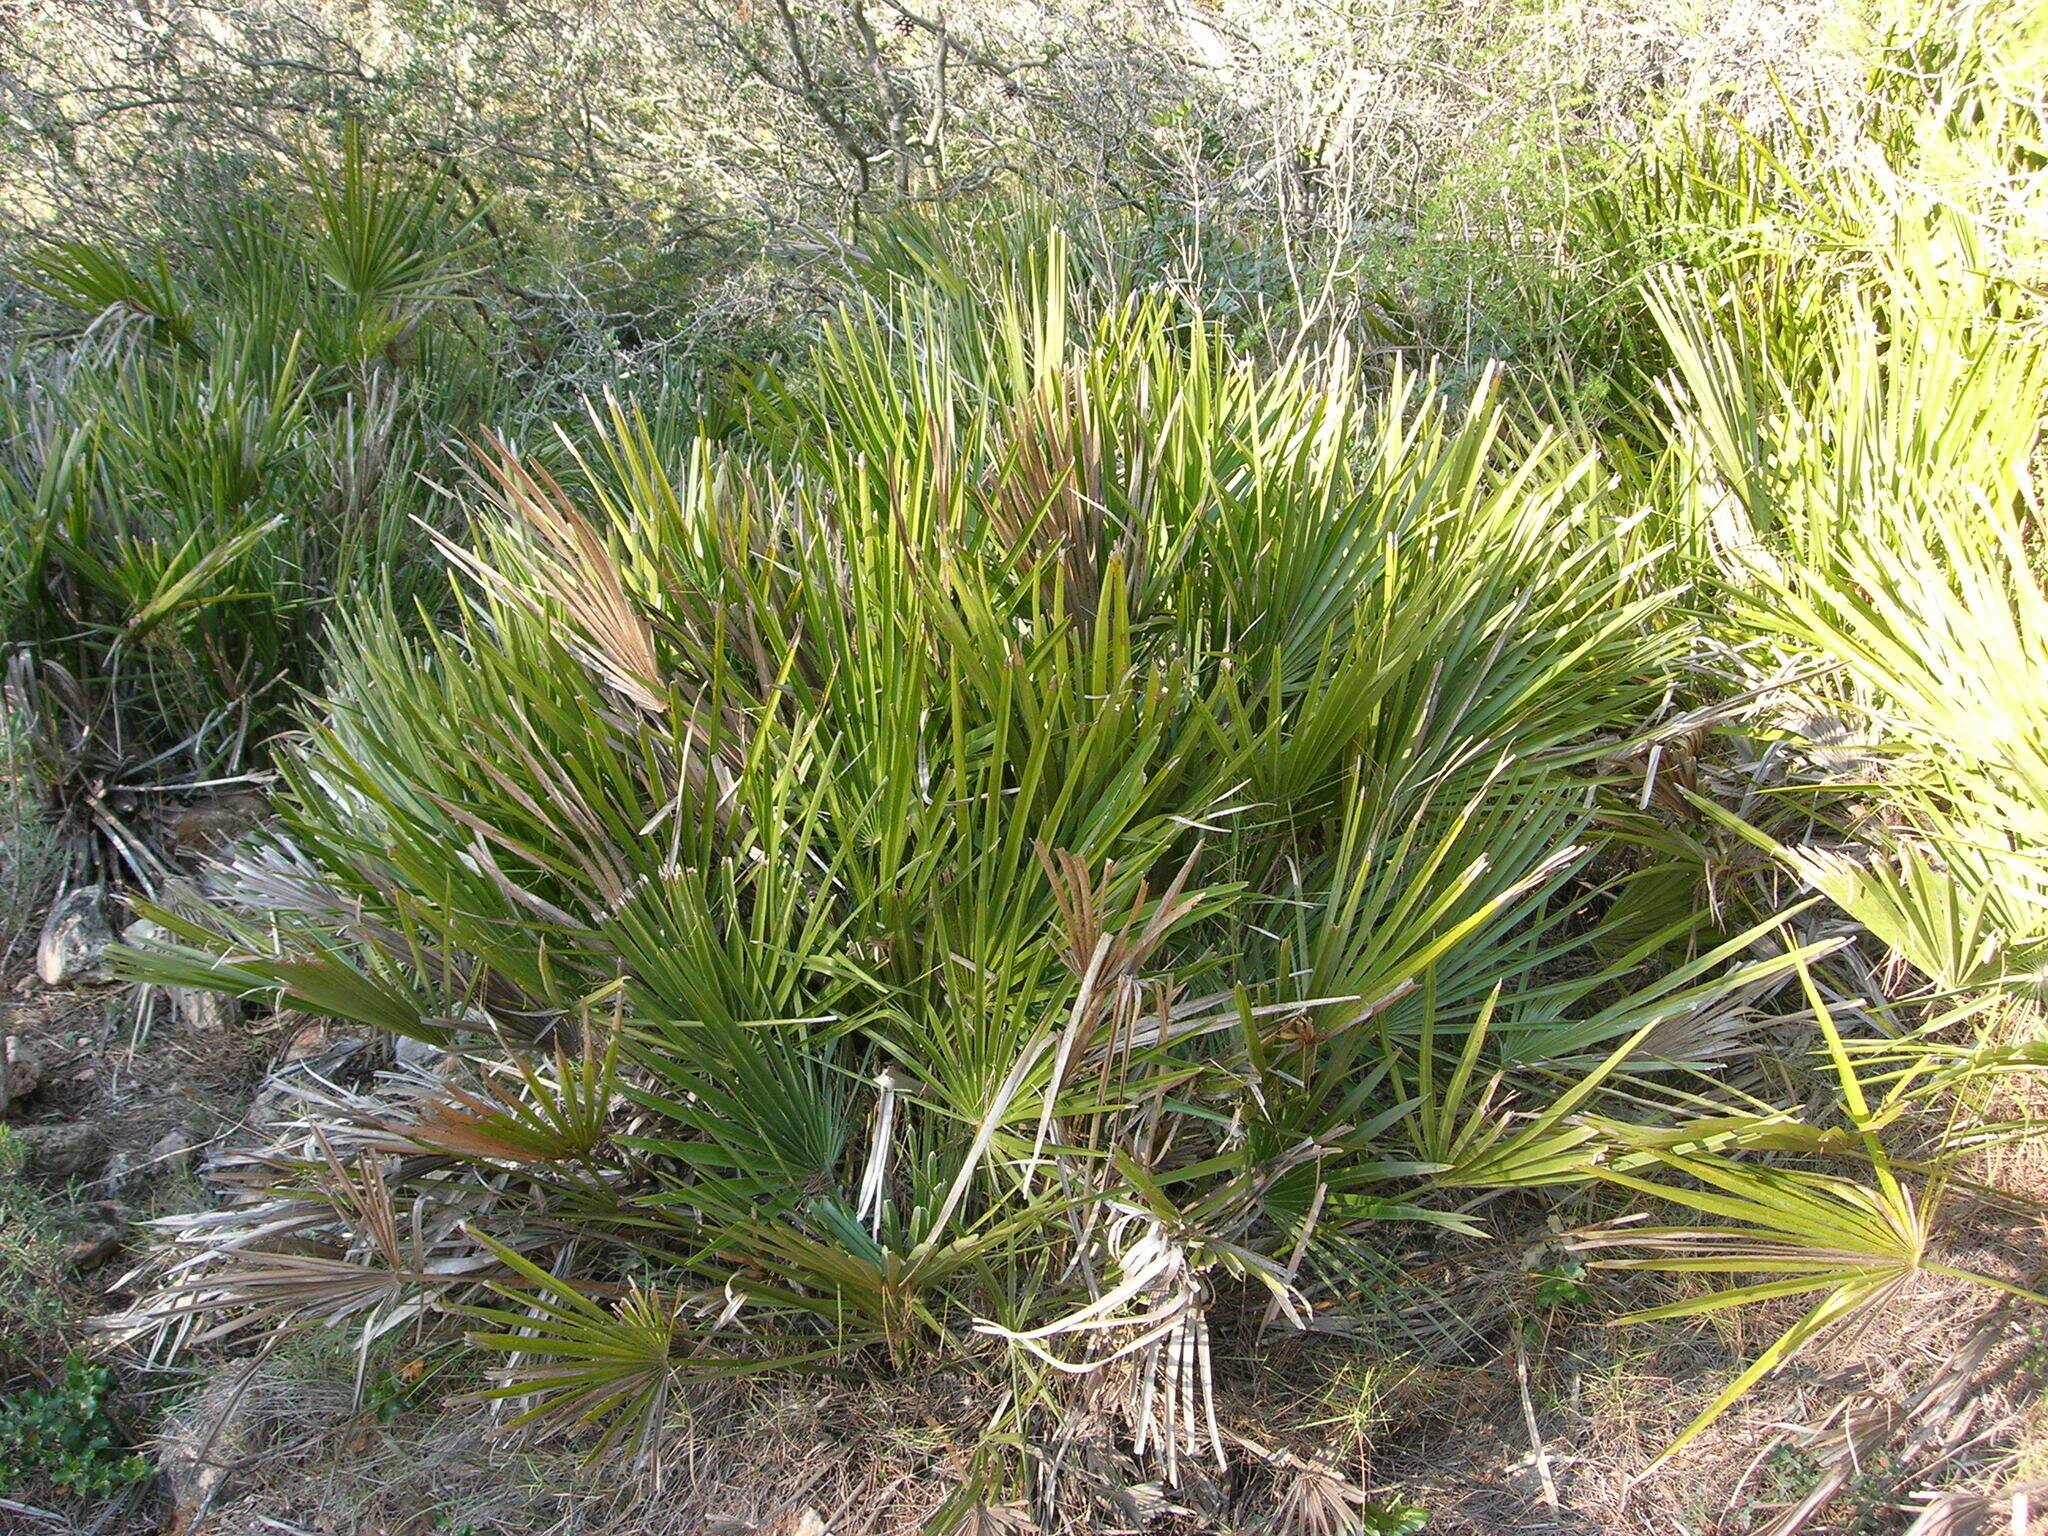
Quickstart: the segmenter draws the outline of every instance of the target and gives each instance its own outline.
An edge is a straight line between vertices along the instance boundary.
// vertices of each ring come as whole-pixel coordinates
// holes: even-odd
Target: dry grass
[[[1935,1281],[1769,1380],[1673,1464],[1658,1466],[1660,1452],[1748,1354],[1798,1310],[1615,1329],[1603,1317],[1675,1295],[1671,1280],[1631,1275],[1589,1307],[1533,1324],[1525,1407],[1510,1330],[1471,1360],[1405,1364],[1370,1341],[1290,1337],[1225,1363],[1218,1404],[1235,1464],[1226,1476],[1193,1469],[1176,1489],[1146,1481],[1124,1455],[1110,1423],[1081,1418],[1046,1448],[1046,1502],[989,1518],[1031,1520],[1053,1536],[1113,1530],[1357,1531],[1345,1514],[1367,1493],[1427,1509],[1431,1536],[1499,1536],[1540,1530],[1626,1536],[1780,1536],[1799,1528],[1830,1536],[1964,1529],[1988,1511],[2005,1520],[2013,1492],[2048,1471],[2048,1427],[2038,1406],[2048,1382],[2048,1349],[2022,1312],[1962,1283]],[[295,1343],[254,1365],[226,1363],[181,1414],[173,1442],[213,1439],[212,1459],[230,1470],[196,1536],[468,1532],[488,1536],[908,1536],[955,1512],[991,1402],[986,1383],[948,1374],[871,1384],[827,1379],[725,1388],[676,1410],[647,1469],[580,1465],[578,1445],[528,1443],[495,1431],[475,1408],[454,1403],[466,1386],[458,1354],[397,1341],[361,1369],[341,1339]],[[2038,1257],[2018,1250],[2022,1231],[1986,1225],[1958,1260],[2016,1274]]]

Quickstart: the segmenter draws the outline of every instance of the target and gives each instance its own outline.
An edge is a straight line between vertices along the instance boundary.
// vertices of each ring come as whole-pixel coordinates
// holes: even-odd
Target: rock
[[[63,895],[51,908],[39,941],[37,971],[44,983],[51,986],[111,980],[105,956],[115,937],[106,914],[106,891],[104,885],[95,884],[77,888]]]
[[[47,1064],[45,1052],[34,1042],[15,1036],[6,1036],[0,1043],[0,1115],[6,1114],[10,1107],[23,1101],[33,1094],[41,1084]]]
[[[60,1180],[85,1176],[99,1167],[106,1152],[106,1139],[100,1128],[85,1121],[20,1127],[15,1133],[26,1151],[26,1171],[43,1179]]]
[[[121,933],[121,941],[129,946],[143,947],[171,940],[172,936],[163,926],[148,918],[139,918],[126,926]]]
[[[181,1022],[190,1030],[205,1033],[220,1033],[239,1023],[242,1017],[241,999],[228,994],[204,989],[176,987],[170,989],[173,1006]]]
[[[170,816],[165,831],[165,842],[172,852],[205,857],[217,857],[258,825],[269,807],[261,794],[243,793],[224,796],[175,811]]]
[[[111,1198],[119,1200],[129,1198],[146,1182],[148,1175],[146,1160],[125,1149],[117,1149],[107,1159],[99,1181],[101,1186]]]
[[[183,1129],[172,1129],[154,1142],[148,1150],[147,1163],[152,1169],[170,1176],[181,1176],[190,1168],[193,1142],[191,1138]]]
[[[123,1232],[118,1226],[107,1224],[95,1224],[85,1228],[79,1237],[68,1246],[66,1254],[67,1260],[73,1269],[84,1272],[98,1267],[119,1252],[123,1241]]]
[[[202,1033],[217,1033],[239,1023],[242,1017],[242,1000],[231,995],[204,989],[171,986],[166,988],[174,1013],[187,1028]],[[175,942],[175,936],[157,922],[144,918],[131,923],[122,933],[122,943],[142,947]]]
[[[434,1069],[447,1053],[443,1046],[409,1036],[397,1036],[394,1047],[394,1054],[399,1065],[424,1071]]]

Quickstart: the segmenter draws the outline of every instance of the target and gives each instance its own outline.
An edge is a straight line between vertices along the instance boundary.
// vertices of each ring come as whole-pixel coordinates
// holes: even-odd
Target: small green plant
[[[1580,1259],[1568,1255],[1531,1270],[1532,1300],[1537,1309],[1548,1311],[1563,1307],[1582,1307],[1590,1304],[1597,1293],[1586,1283],[1589,1273],[1588,1266]]]
[[[1910,1473],[1895,1450],[1883,1449],[1861,1462],[1843,1486],[1847,1520],[1846,1529],[1854,1536],[1875,1536],[1892,1527],[1898,1511],[1896,1502],[1901,1492],[1901,1483]]]
[[[1393,1418],[1389,1400],[1418,1369],[1411,1361],[1347,1361],[1333,1370],[1317,1401],[1318,1415],[1304,1421],[1304,1428],[1321,1431],[1335,1442],[1363,1454]]]
[[[1780,1511],[1804,1498],[1822,1474],[1822,1463],[1810,1448],[1784,1441],[1772,1448],[1759,1467],[1741,1511],[1744,1518],[1760,1518],[1770,1512]]]
[[[149,1476],[149,1464],[140,1453],[120,1450],[121,1433],[107,1413],[106,1402],[112,1372],[89,1364],[81,1352],[75,1351],[65,1358],[62,1384],[50,1390],[25,1389],[0,1400],[0,1492],[12,1488],[23,1475],[39,1476],[58,1487],[78,1495],[105,1495]]]
[[[426,1405],[430,1398],[428,1387],[433,1377],[422,1360],[412,1359],[396,1365],[378,1365],[365,1379],[362,1391],[362,1410],[379,1425],[390,1425],[406,1413]]]
[[[1426,1529],[1429,1519],[1428,1511],[1395,1494],[1368,1501],[1360,1510],[1360,1531],[1367,1536],[1415,1536]]]

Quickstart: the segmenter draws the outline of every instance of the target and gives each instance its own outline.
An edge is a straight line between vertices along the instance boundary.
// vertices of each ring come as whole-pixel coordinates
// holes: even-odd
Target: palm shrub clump
[[[674,1391],[733,1375],[849,1365],[984,1372],[998,1446],[1038,1438],[1091,1391],[1164,1466],[1224,1454],[1207,1391],[1211,1308],[1242,1290],[1294,1327],[1344,1328],[1340,1296],[1388,1222],[1474,1231],[1480,1193],[1583,1178],[1603,1153],[1583,1108],[1605,1074],[1687,1059],[1701,1018],[1787,971],[1798,953],[1737,961],[1753,933],[1648,966],[1680,934],[1614,916],[1628,874],[1601,861],[1602,757],[1651,722],[1674,660],[1661,592],[1628,560],[1596,467],[1555,438],[1514,436],[1487,397],[1454,414],[1419,380],[1361,400],[1340,354],[1252,369],[1169,304],[1136,301],[1089,325],[1071,319],[1055,257],[1018,296],[908,300],[839,321],[806,376],[757,393],[755,448],[698,440],[669,455],[630,408],[607,409],[576,469],[583,505],[518,453],[497,449],[480,473],[492,509],[459,564],[458,622],[418,636],[376,612],[347,627],[310,740],[282,764],[281,835],[205,903],[157,913],[183,940],[151,973],[370,1024],[446,1048],[450,1072],[388,1076],[379,1094],[325,1100],[317,1144],[262,1166],[265,1201],[190,1219],[199,1262],[159,1306],[159,1323],[217,1308],[230,1328],[290,1316],[358,1320],[368,1336],[426,1311],[465,1315],[527,1417],[652,1436]]]
[[[24,255],[20,275],[53,303],[40,335],[19,342],[0,396],[0,616],[13,646],[8,695],[64,822],[98,835],[120,875],[151,888],[163,874],[145,839],[123,823],[119,789],[209,782],[263,765],[258,743],[289,719],[299,691],[319,678],[326,613],[338,596],[380,586],[411,595],[423,565],[413,518],[433,510],[420,477],[438,443],[490,402],[488,336],[455,311],[475,214],[461,212],[447,174],[383,164],[354,130],[331,158],[310,153],[276,187],[248,189],[196,214],[195,228],[154,248],[57,239]]]
[[[1625,334],[1597,387],[1599,451],[1535,426],[1545,380],[1460,390],[1259,323],[1257,362],[1191,297],[1146,288],[1110,243],[1076,254],[1039,213],[870,230],[854,303],[801,363],[725,389],[707,418],[611,399],[519,446],[475,433],[461,535],[431,535],[454,575],[367,589],[321,635],[325,684],[285,753],[273,835],[146,909],[175,939],[128,961],[138,974],[374,1027],[428,1046],[364,1086],[305,1078],[272,1144],[239,1155],[239,1198],[187,1219],[136,1326],[164,1337],[347,1322],[368,1342],[406,1324],[467,1330],[510,1421],[655,1451],[676,1405],[761,1373],[966,1377],[986,1411],[963,1499],[1033,1498],[1047,1523],[1085,1462],[1062,1451],[1099,1415],[1169,1483],[1239,1447],[1213,1362],[1276,1327],[1343,1335],[1399,1326],[1397,1242],[1475,1234],[1560,1187],[1599,1191],[1568,1241],[1611,1265],[1683,1277],[1636,1321],[1792,1300],[1799,1310],[1692,1422],[1681,1445],[1792,1353],[1941,1275],[2040,1298],[1950,1262],[1944,1192],[1978,1184],[1971,1154],[2039,1123],[1984,1124],[1986,1087],[2042,1058],[1982,1021],[2035,1022],[2048,943],[2038,474],[2041,402],[2039,26],[1991,4],[1886,33],[1863,102],[1772,138],[1697,122],[1583,202],[1574,239],[1611,292],[1585,313]],[[142,450],[187,396],[289,446],[463,367],[456,284],[468,230],[440,186],[402,194],[402,239],[347,171],[331,184],[362,239],[316,236],[291,302],[347,303],[232,344],[140,264],[121,269],[118,366],[92,390],[164,390],[171,406],[103,411],[79,450],[28,432],[22,496],[110,516],[112,486],[157,486]],[[110,578],[87,672],[153,701],[168,670],[132,659],[159,633],[208,658],[207,626],[273,593],[280,636],[349,579],[402,552],[383,492],[356,545],[325,530],[280,573],[240,566],[272,546],[258,509],[137,598]],[[261,450],[268,496],[314,495],[337,462]],[[43,520],[79,574],[127,545],[66,512]],[[46,262],[53,289],[92,275]]]
[[[1795,920],[1843,945],[1801,977],[1803,1008],[1825,1046],[1826,1112],[1838,1129],[1779,1123],[1761,1099],[1716,1143],[1697,1120],[1664,1139],[1638,1124],[1602,1179],[1717,1222],[1596,1235],[1591,1242],[1633,1250],[1627,1266],[1754,1278],[1638,1315],[1671,1318],[1794,1295],[1808,1308],[1725,1389],[1679,1443],[1806,1340],[1906,1295],[1916,1275],[1959,1273],[1942,1260],[1945,1194],[1958,1187],[1989,1203],[2012,1197],[1979,1181],[1982,1149],[2040,1137],[2023,1076],[2036,1070],[2048,945],[2047,589],[2042,586],[2040,468],[2048,410],[2048,327],[2041,307],[2048,144],[2048,12],[1994,3],[1877,8],[1864,93],[1793,132],[1761,136],[1727,123],[1694,124],[1671,153],[1625,169],[1626,196],[1592,199],[1592,246],[1656,251],[1664,259],[1635,283],[1651,352],[1673,365],[1654,385],[1655,456],[1615,455],[1652,518],[1659,570],[1693,581],[1689,621],[1750,722],[1727,733],[1741,757],[1740,815],[1682,783],[1649,841],[1698,851],[1721,830],[1768,852],[1795,895],[1826,898]],[[1891,1431],[1844,1430],[1817,1489],[1783,1521],[1789,1531],[1814,1516]],[[1969,1494],[1921,1492],[1927,1529],[1973,1506]],[[1787,885],[1751,880],[1743,904],[1780,905]],[[1698,871],[1709,893],[1730,874],[1709,854]],[[1936,1386],[1968,1369],[1953,1358],[1934,1368]],[[1973,1338],[1980,1349],[1998,1332],[1994,1313]]]
[[[1675,368],[1666,390],[1670,421],[1663,494],[1673,546],[1722,593],[1708,624],[1747,656],[1751,682],[1806,674],[1784,712],[1811,765],[1793,815],[1768,818],[1787,846],[1752,832],[1942,996],[1991,992],[2037,1003],[2048,959],[2048,723],[2039,682],[2048,666],[2048,591],[2042,585],[2039,464],[2048,405],[2048,316],[2041,303],[2048,207],[2048,108],[2038,86],[2048,55],[2048,20],[2033,7],[1902,8],[1881,33],[1858,115],[1784,144],[1720,145],[1718,176],[1680,178],[1713,208],[1724,250],[1650,275],[1642,291]],[[1640,190],[1639,228],[1680,225],[1666,193]]]

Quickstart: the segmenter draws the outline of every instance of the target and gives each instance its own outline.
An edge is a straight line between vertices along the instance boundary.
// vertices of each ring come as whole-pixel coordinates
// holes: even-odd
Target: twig
[[[1517,1328],[1515,1340],[1516,1372],[1521,1405],[1530,1442],[1533,1463],[1539,1475],[1546,1504],[1554,1511],[1560,1508],[1560,1501],[1547,1453],[1539,1429],[1528,1382],[1528,1359],[1526,1341],[1521,1331]]]

